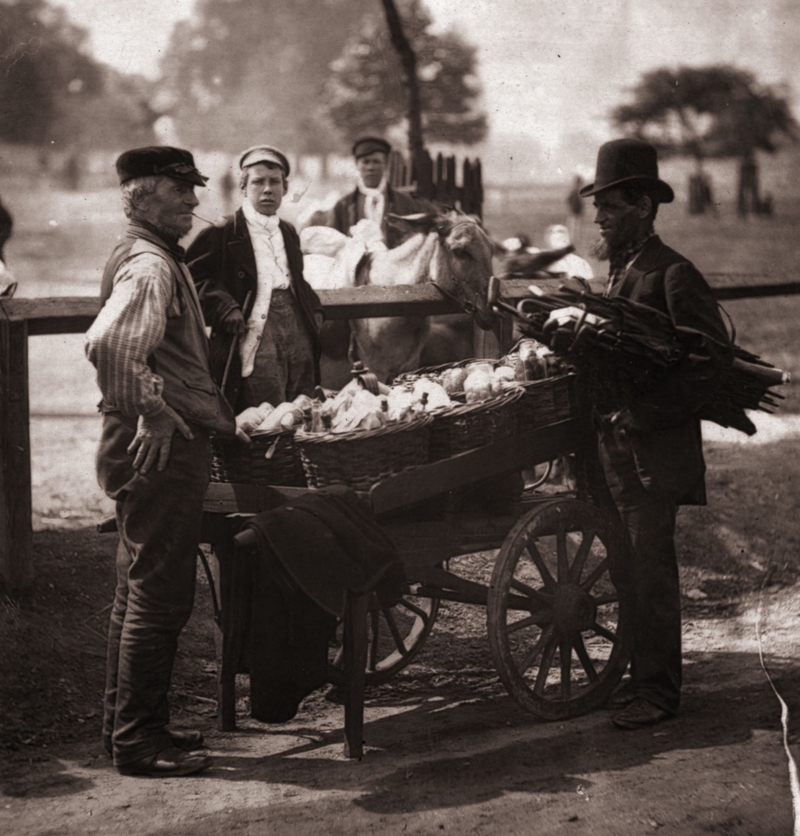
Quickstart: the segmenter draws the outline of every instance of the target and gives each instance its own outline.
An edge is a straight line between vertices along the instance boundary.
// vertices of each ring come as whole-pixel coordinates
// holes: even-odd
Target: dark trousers
[[[135,436],[136,421],[116,413],[105,414],[97,460],[98,482],[116,503],[116,517],[120,538],[117,554],[117,585],[109,628],[103,734],[105,742],[112,741],[114,762],[120,766],[158,753],[171,745],[166,729],[170,718],[167,698],[179,634],[188,620],[193,607],[197,550],[201,524],[203,499],[209,479],[210,450],[207,431],[193,425],[194,440],[188,441],[176,431],[166,469],[160,473],[153,469],[143,476],[132,469],[132,457],[125,451]]]
[[[276,406],[283,402],[292,401],[301,393],[313,397],[315,384],[314,350],[311,337],[302,321],[299,305],[290,289],[273,290],[265,328],[257,350],[252,375],[242,379],[237,406],[237,411],[266,402]]]
[[[674,496],[643,485],[634,453],[635,439],[619,437],[609,428],[601,432],[599,448],[600,457],[609,487],[629,536],[631,546],[630,565],[624,568],[625,588],[619,592],[628,595],[633,615],[631,675],[637,695],[671,713],[678,712],[682,676],[680,591],[678,568],[674,540],[677,505]]]

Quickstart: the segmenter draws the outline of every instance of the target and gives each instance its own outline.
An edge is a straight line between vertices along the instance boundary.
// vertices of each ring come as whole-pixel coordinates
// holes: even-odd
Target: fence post
[[[0,582],[13,592],[28,592],[33,584],[33,557],[30,438],[28,384],[28,321],[11,321],[0,307]]]

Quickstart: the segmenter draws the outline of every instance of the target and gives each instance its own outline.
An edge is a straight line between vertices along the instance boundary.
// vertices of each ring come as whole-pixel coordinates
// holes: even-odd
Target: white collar
[[[376,188],[370,188],[365,185],[360,174],[357,176],[357,188],[360,193],[366,196],[378,197],[379,196],[384,196],[386,190],[387,180],[385,174]]]
[[[248,199],[242,202],[242,208],[244,216],[248,223],[258,228],[263,229],[271,233],[275,232],[278,229],[280,220],[277,214],[271,215],[264,215],[256,211]]]

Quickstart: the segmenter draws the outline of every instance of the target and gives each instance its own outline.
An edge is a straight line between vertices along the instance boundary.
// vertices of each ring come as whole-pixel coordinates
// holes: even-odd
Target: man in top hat
[[[100,294],[102,309],[86,335],[86,355],[96,368],[104,422],[97,457],[98,482],[115,502],[119,544],[117,554],[117,587],[110,620],[103,730],[103,743],[121,774],[167,777],[194,774],[211,766],[211,759],[194,751],[204,746],[200,732],[170,730],[167,697],[178,638],[192,611],[203,500],[210,472],[210,432],[234,434],[234,415],[211,379],[204,320],[179,241],[191,230],[197,199],[193,190],[206,184],[188,150],[161,146],[133,149],[122,154],[116,162],[128,228],[105,267]]]
[[[211,326],[212,372],[216,381],[221,384],[234,339],[238,341],[238,350],[233,353],[224,392],[237,411],[266,402],[274,406],[303,394],[312,395],[319,380],[319,328],[324,318],[321,302],[303,276],[303,257],[296,228],[276,215],[287,190],[290,165],[285,154],[270,145],[251,146],[239,156],[240,186],[244,198],[241,207],[232,215],[202,230],[187,251],[187,261],[200,296],[207,324]]]
[[[621,593],[627,593],[633,609],[631,679],[610,699],[611,707],[623,708],[612,720],[621,729],[635,729],[657,723],[678,713],[681,684],[681,631],[680,592],[674,534],[678,505],[706,503],[701,427],[698,413],[720,373],[733,360],[730,342],[713,293],[693,263],[663,243],[653,228],[660,204],[674,201],[673,189],[659,178],[656,148],[637,139],[618,139],[602,145],[598,152],[595,181],[580,191],[582,198],[593,197],[601,237],[592,254],[609,262],[609,280],[605,295],[622,297],[656,309],[669,316],[676,329],[694,340],[694,350],[646,392],[631,393],[605,385],[595,386],[593,402],[599,434],[599,456],[612,495],[630,539],[629,560],[620,579]]]
[[[381,229],[383,241],[389,249],[395,247],[405,239],[404,233],[389,223],[389,215],[405,215],[431,211],[431,205],[392,188],[387,180],[391,146],[385,139],[374,137],[363,137],[355,142],[352,150],[357,168],[357,184],[355,190],[339,199],[332,209],[328,225],[347,235],[351,234],[351,228],[364,218],[373,222]]]

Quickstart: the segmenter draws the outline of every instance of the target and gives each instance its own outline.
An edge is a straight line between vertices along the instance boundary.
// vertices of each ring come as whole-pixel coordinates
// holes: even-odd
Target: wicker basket
[[[306,487],[306,481],[298,447],[295,442],[293,431],[281,431],[264,434],[253,435],[249,446],[235,439],[212,438],[211,482],[256,483],[301,487]]]
[[[513,386],[500,395],[489,400],[459,405],[433,412],[429,457],[430,461],[436,461],[453,456],[464,451],[485,446],[499,439],[514,435],[517,431],[517,405],[523,395],[523,389]]]
[[[367,491],[373,484],[410,468],[428,463],[429,436],[432,420],[430,416],[422,416],[408,423],[388,424],[378,429],[337,434],[333,433],[318,434],[298,431],[294,439],[300,451],[308,487],[319,488],[341,483],[357,490]]]
[[[518,403],[518,430],[522,432],[568,419],[574,416],[576,411],[575,386],[575,375],[571,373],[518,384],[524,394]]]

